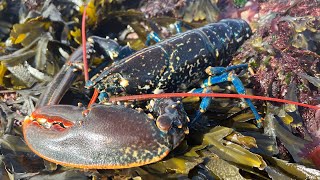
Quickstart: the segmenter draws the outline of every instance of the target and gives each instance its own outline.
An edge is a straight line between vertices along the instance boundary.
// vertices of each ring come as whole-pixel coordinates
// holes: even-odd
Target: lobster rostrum
[[[189,119],[184,110],[180,99],[154,99],[148,109],[153,114],[147,114],[141,109],[134,109],[121,105],[105,103],[105,105],[95,104],[86,109],[80,106],[57,105],[63,96],[77,78],[82,72],[82,48],[80,47],[71,55],[69,60],[55,77],[46,90],[41,96],[36,109],[23,123],[23,132],[25,140],[31,150],[44,159],[67,166],[91,169],[113,169],[134,167],[156,162],[163,158],[183,140],[188,131],[188,125]],[[229,81],[233,82],[238,89],[243,89],[230,71],[235,68],[211,68],[217,66],[223,66],[229,64],[229,57],[251,34],[251,30],[248,24],[243,20],[227,19],[216,23],[207,25],[203,27],[185,32],[127,56],[128,49],[122,48],[111,39],[104,39],[97,37],[91,37],[86,45],[89,53],[100,53],[115,59],[113,63],[104,70],[101,74],[95,75],[87,85],[100,91],[99,99],[103,102],[107,96],[123,93],[132,94],[172,92],[184,91],[206,77],[206,69],[210,66],[208,74],[218,74],[218,76],[210,78],[204,82],[205,86],[220,82]],[[199,88],[195,93],[206,91],[206,88]],[[260,118],[256,111],[256,119]]]

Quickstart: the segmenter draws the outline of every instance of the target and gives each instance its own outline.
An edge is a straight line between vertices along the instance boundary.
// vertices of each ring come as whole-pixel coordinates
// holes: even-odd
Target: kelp
[[[242,180],[247,179],[243,177],[239,171],[239,169],[237,166],[233,165],[222,159],[221,159],[216,155],[212,154],[210,159],[206,163],[207,168],[211,171],[215,178],[220,179],[240,179],[238,180],[244,179]]]
[[[299,162],[305,164],[310,164],[299,154],[301,154],[301,150],[303,150],[308,143],[312,143],[310,142],[295,136],[289,131],[285,128],[284,128],[279,124],[279,120],[276,119],[278,118],[268,118],[270,117],[269,115],[267,119],[268,123],[273,124],[270,126],[273,126],[276,137],[283,143],[286,148],[290,153],[290,154],[296,162]]]
[[[10,34],[10,39],[13,44],[22,44],[22,46],[26,46],[32,43],[34,40],[35,39],[43,34],[48,31],[50,26],[52,25],[50,21],[43,20],[40,16],[40,18],[31,19],[26,22],[23,24],[15,24]]]
[[[50,37],[48,34],[38,37],[25,47],[12,53],[8,55],[0,56],[0,60],[3,65],[11,72],[11,76],[13,76],[19,80],[15,84],[12,80],[12,84],[15,86],[17,85],[23,86],[30,87],[37,82],[49,82],[51,79],[49,72],[52,76],[58,69],[57,64],[52,64],[47,58],[47,47],[49,39],[50,41]],[[35,64],[35,67],[33,67],[29,64]],[[49,73],[47,74],[43,72]]]
[[[291,178],[306,179],[318,179],[320,174],[320,171],[310,168],[305,167],[305,166],[293,163],[290,163],[286,161],[275,158],[271,158],[273,159],[267,159],[273,164],[277,165],[277,169],[282,171],[282,173],[286,173],[291,175]]]
[[[225,136],[229,135],[232,131],[231,129],[223,127],[217,127],[213,128],[208,134],[205,134],[204,139],[204,143],[208,143],[208,144],[212,145],[209,150],[216,154],[222,158],[228,161],[234,162],[235,163],[252,167],[256,167],[262,169],[266,166],[266,164],[260,156],[252,153],[239,145],[229,142],[220,142]]]
[[[5,72],[6,74],[7,69],[3,63],[1,61],[0,63],[0,86],[5,86],[4,77],[5,79]]]
[[[320,79],[316,77],[311,76],[306,74],[300,73],[298,73],[299,76],[306,79],[315,86],[319,88],[320,88]]]
[[[0,97],[0,175],[5,179],[178,179],[287,179],[318,179],[319,173],[315,157],[319,147],[317,139],[319,132],[319,113],[292,105],[254,101],[260,112],[264,115],[264,128],[259,130],[253,122],[254,116],[240,100],[221,98],[214,99],[208,110],[204,115],[202,121],[190,128],[190,133],[182,143],[164,159],[156,163],[140,167],[118,170],[88,170],[67,168],[44,161],[29,150],[22,139],[20,124],[24,117],[33,111],[38,98],[45,86],[64,63],[71,52],[81,44],[81,34],[80,21],[83,10],[83,1],[58,1],[33,2],[27,0],[25,6],[19,1],[13,9],[26,8],[20,17],[13,13],[14,19],[6,20],[3,15],[8,15],[10,1],[0,1],[0,37],[2,41],[0,47],[0,87],[6,89]],[[271,1],[213,1],[207,0],[186,2],[170,0],[160,6],[155,5],[161,1],[106,1],[92,0],[87,3],[87,36],[94,35],[116,39],[122,45],[128,45],[136,50],[144,48],[147,34],[152,31],[159,33],[163,40],[176,33],[169,26],[179,19],[185,25],[184,30],[217,21],[220,17],[241,17],[246,13],[248,22],[254,27],[254,35],[238,50],[231,64],[250,63],[250,75],[247,71],[237,72],[249,93],[281,98],[313,104],[319,104],[319,26],[319,18],[315,16],[317,7],[312,0],[291,3]],[[68,95],[71,99],[65,98],[62,103],[75,104],[88,101],[87,94],[76,83]],[[199,98],[184,98],[183,103],[191,120],[199,105]],[[212,87],[213,92],[236,93],[228,83]],[[95,56],[93,68],[104,60]]]

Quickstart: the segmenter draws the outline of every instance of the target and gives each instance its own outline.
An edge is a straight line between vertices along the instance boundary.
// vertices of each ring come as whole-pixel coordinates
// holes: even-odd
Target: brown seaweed
[[[0,101],[0,176],[6,179],[179,179],[195,178],[214,179],[317,179],[320,175],[317,161],[313,155],[319,151],[320,123],[320,112],[291,105],[285,105],[255,101],[256,105],[265,118],[263,129],[259,129],[252,123],[253,115],[241,101],[228,99],[215,99],[198,127],[190,130],[190,135],[167,157],[162,161],[146,166],[121,170],[89,170],[67,168],[51,163],[45,162],[29,150],[22,139],[20,124],[24,117],[32,112],[41,91],[64,63],[73,49],[81,45],[80,21],[83,10],[83,2],[70,0],[64,1],[34,1],[30,0],[22,1],[2,0],[0,4],[0,84],[1,88]],[[150,1],[140,1],[118,0],[104,1],[90,0],[87,5],[87,34],[115,38],[123,45],[129,44],[137,50],[145,47],[146,35],[152,31],[159,32],[164,39],[174,35],[169,25],[179,20],[189,27],[198,27],[209,22],[214,22],[222,18],[239,17],[247,19],[255,31],[253,36],[242,46],[233,59],[232,64],[250,63],[251,73],[241,72],[240,77],[244,83],[248,93],[273,97],[283,98],[315,105],[320,105],[319,80],[320,76],[319,37],[319,2],[315,0],[299,1],[258,1],[248,0],[240,6],[231,0],[221,1],[203,0],[199,1],[187,0]],[[72,99],[64,99],[64,103],[75,104],[88,101],[87,94],[76,83],[69,94]],[[190,118],[198,107],[199,99],[185,98],[183,102]],[[228,83],[212,87],[213,92],[234,93],[234,89]],[[102,60],[97,57],[94,61],[94,66],[98,65]],[[21,15],[17,14],[20,8]]]

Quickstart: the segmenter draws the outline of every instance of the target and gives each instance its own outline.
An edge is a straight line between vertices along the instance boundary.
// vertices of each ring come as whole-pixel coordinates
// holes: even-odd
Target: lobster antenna
[[[88,105],[89,108],[92,104],[94,104],[97,98],[98,98],[99,92],[97,88],[94,89],[94,94],[92,96]]]
[[[292,104],[299,106],[305,107],[317,110],[320,110],[320,106],[315,106],[307,104],[297,102],[283,99],[273,98],[261,96],[246,95],[240,94],[234,94],[214,93],[164,93],[160,94],[150,94],[134,95],[117,97],[113,97],[108,100],[111,101],[121,101],[138,100],[142,100],[156,98],[163,98],[184,97],[205,97],[226,98],[242,98],[253,99],[269,101]]]
[[[85,81],[86,84],[89,80],[89,72],[86,50],[86,16],[86,12],[87,6],[85,3],[82,18],[81,36],[82,38],[83,56],[83,64],[84,66],[83,70]],[[96,89],[94,89],[94,93],[88,105],[89,108],[92,104],[94,104],[99,94],[99,91]]]
[[[84,5],[84,8],[82,18],[82,25],[81,29],[82,28],[81,32],[82,40],[83,56],[83,64],[84,68],[83,69],[85,80],[86,83],[89,79],[88,67],[87,56],[86,51],[87,53],[86,46],[86,11],[87,5]]]

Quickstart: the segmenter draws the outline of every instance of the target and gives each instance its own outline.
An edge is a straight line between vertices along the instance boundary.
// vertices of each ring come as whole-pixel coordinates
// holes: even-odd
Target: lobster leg
[[[240,94],[246,94],[245,89],[241,81],[233,72],[229,73],[229,78],[231,82],[232,82],[235,87],[236,91]],[[260,128],[262,127],[262,121],[263,119],[259,114],[257,110],[250,99],[244,99],[246,103],[247,103],[254,115],[256,120],[257,127]]]
[[[147,35],[147,39],[145,43],[147,47],[148,45],[149,47],[151,40],[152,40],[156,42],[157,43],[161,41],[161,38],[159,36],[156,32],[153,31],[151,32]]]
[[[161,41],[161,40],[160,36],[155,32],[153,31],[151,32],[147,35],[146,46],[149,46],[151,41],[152,40],[156,42],[157,43]],[[178,21],[173,24],[171,24],[175,30],[177,34],[182,33],[182,30],[181,25],[182,27],[182,22],[180,21]]]
[[[231,66],[227,68],[221,67],[209,67],[205,70],[210,76],[210,77],[203,82],[203,87],[208,87],[212,85],[224,82],[232,82],[236,90],[239,94],[245,94],[245,89],[241,81],[232,71],[228,73],[227,71],[234,70],[232,69],[247,67],[247,65],[238,65],[234,66]],[[200,115],[206,111],[211,101],[211,97],[206,97],[204,98],[203,98],[199,109],[196,113],[196,117],[195,118],[192,122],[196,121],[200,116]],[[250,99],[244,99],[252,111],[255,117],[257,126],[259,129],[262,125],[262,118],[259,114],[257,110]],[[201,88],[190,91],[193,93],[201,93],[208,92],[207,88]],[[216,76],[212,76],[210,75],[214,75],[215,74],[221,74]]]
[[[231,71],[232,70],[242,68],[246,68],[246,69],[248,68],[248,64],[238,64],[240,65],[235,65],[227,67],[211,67],[211,66],[206,69],[206,73],[211,76],[216,75],[222,74],[222,73]]]
[[[175,29],[177,34],[182,32],[182,27],[181,29],[182,22],[181,21],[177,21],[177,22],[173,24],[174,28]]]

